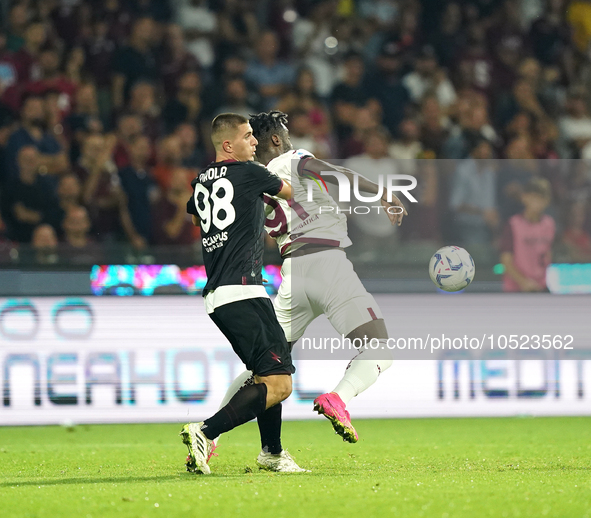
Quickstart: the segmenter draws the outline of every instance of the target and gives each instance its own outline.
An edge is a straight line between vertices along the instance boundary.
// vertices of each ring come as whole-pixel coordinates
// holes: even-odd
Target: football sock
[[[386,346],[387,339],[380,339],[380,348],[374,350],[368,349],[363,351],[354,358],[349,364],[342,379],[332,392],[337,393],[344,403],[348,404],[352,398],[364,391],[376,382],[380,374],[390,367],[392,363],[392,359],[385,359],[390,354]]]
[[[281,453],[282,449],[281,440],[282,408],[282,404],[278,403],[257,416],[257,420],[260,433],[262,450],[266,453],[277,454]]]
[[[201,429],[206,437],[211,440],[228,431],[253,419],[265,411],[266,406],[267,388],[265,383],[260,383],[244,387],[237,392],[223,408],[218,411],[215,415],[205,421]]]
[[[246,386],[254,384],[254,379],[252,371],[246,370],[239,374],[230,385],[227,390],[221,403],[219,408],[225,407],[232,397],[242,388]]]

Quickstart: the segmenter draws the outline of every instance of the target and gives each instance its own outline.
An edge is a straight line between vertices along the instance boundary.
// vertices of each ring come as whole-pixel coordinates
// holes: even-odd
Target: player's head
[[[280,111],[274,110],[267,113],[261,113],[251,116],[250,121],[254,134],[259,143],[257,150],[257,158],[261,163],[266,164],[274,158],[294,148],[293,147],[289,138],[289,132],[287,128],[287,115]]]
[[[241,115],[232,113],[223,113],[214,118],[212,125],[211,137],[218,159],[222,158],[231,158],[240,161],[247,161],[252,160],[258,143],[253,134],[253,130],[247,118]]]

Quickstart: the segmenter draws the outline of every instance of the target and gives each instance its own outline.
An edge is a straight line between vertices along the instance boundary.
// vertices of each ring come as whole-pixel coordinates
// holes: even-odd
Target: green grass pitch
[[[0,514],[1,518],[203,517],[367,517],[382,516],[451,518],[456,517],[591,517],[591,418],[493,418],[487,419],[446,419],[356,420],[361,439],[356,445],[343,443],[325,420],[284,423],[284,444],[302,466],[313,471],[305,474],[275,474],[257,470],[255,462],[259,444],[257,424],[251,423],[227,434],[220,442],[219,457],[211,460],[212,476],[200,476],[183,471],[186,448],[177,435],[182,424],[76,426],[72,432],[62,427],[0,427]]]

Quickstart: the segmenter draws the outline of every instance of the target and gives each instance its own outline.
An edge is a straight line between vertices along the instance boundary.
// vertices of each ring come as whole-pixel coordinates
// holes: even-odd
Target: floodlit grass
[[[343,443],[325,420],[284,423],[284,444],[302,466],[313,471],[305,474],[277,474],[259,471],[254,462],[259,448],[257,424],[252,423],[232,431],[220,440],[219,457],[211,460],[212,476],[202,476],[184,472],[186,449],[177,435],[182,424],[77,426],[71,431],[61,427],[0,427],[0,517],[86,518],[117,517],[200,517],[359,516],[442,517],[591,517],[591,418],[510,418],[490,419],[356,420],[361,440],[355,445]]]

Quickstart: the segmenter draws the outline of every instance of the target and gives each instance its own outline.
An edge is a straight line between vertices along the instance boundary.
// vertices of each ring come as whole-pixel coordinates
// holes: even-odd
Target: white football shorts
[[[332,325],[339,334],[346,336],[356,328],[370,321],[384,318],[374,298],[364,287],[343,250],[336,249],[318,252],[294,258],[286,258],[281,269],[282,281],[274,305],[278,320],[285,333],[288,342],[294,342],[301,338],[309,324],[320,315],[325,314]]]

